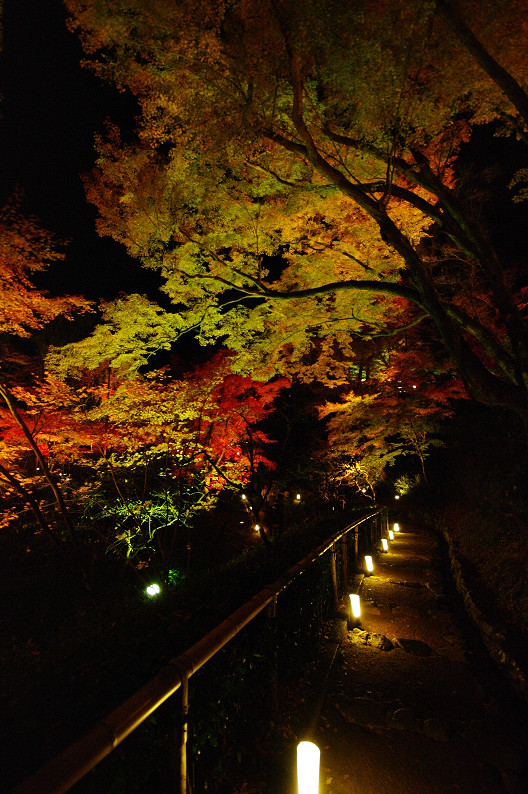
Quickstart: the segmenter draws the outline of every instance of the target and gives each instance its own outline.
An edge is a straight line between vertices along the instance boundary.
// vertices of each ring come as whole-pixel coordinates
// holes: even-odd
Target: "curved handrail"
[[[12,794],[61,794],[69,789],[108,755],[149,716],[182,686],[183,682],[196,672],[220,650],[299,576],[346,534],[364,522],[382,513],[382,507],[373,511],[336,533],[290,568],[278,579],[261,590],[189,649],[172,660],[144,685],[86,734],[52,759],[30,777],[12,789]]]

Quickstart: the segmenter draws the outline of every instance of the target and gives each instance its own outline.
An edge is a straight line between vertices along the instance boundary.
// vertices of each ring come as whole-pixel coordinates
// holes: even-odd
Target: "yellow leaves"
[[[132,294],[104,305],[102,320],[91,335],[83,340],[60,348],[51,348],[47,358],[47,363],[51,370],[63,378],[69,375],[77,375],[84,370],[94,370],[106,361],[109,367],[124,376],[132,377],[149,360],[150,356],[162,349],[169,349],[182,331],[183,324],[179,315],[166,312],[157,304],[140,295]]]

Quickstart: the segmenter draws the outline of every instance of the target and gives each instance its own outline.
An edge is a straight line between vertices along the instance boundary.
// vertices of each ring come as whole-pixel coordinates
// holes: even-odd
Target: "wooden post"
[[[277,630],[277,595],[269,605],[268,610],[268,616],[270,631],[270,636],[273,649],[272,654],[270,681],[270,709],[272,713],[272,720],[276,722],[278,711],[278,663],[277,640],[278,633]]]
[[[349,581],[348,558],[348,534],[344,534],[342,538],[342,568],[343,586],[347,589]]]
[[[180,794],[187,794],[187,745],[188,723],[189,700],[188,699],[188,677],[186,673],[182,678],[181,689],[181,720],[180,743]]]
[[[355,565],[357,566],[358,561],[359,557],[359,527],[355,527],[354,530],[354,547]]]
[[[337,548],[335,543],[333,543],[331,549],[331,572],[333,589],[334,599],[334,605],[336,610],[338,609],[339,605],[338,582],[337,581],[337,567],[336,562],[337,552]]]

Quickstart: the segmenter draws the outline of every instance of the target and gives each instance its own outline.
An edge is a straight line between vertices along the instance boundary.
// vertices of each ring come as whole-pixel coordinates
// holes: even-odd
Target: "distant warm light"
[[[146,593],[151,597],[152,597],[160,593],[160,588],[158,584],[150,584],[146,589]]]
[[[417,386],[413,384],[413,389],[416,389],[417,387]]]
[[[399,532],[400,530],[399,523],[394,523],[393,528],[394,526],[394,532]]]
[[[389,538],[391,541],[394,540],[394,534],[393,530],[389,530]]]
[[[297,776],[298,794],[318,794],[319,788],[320,750],[314,743],[307,741],[301,741],[297,747]]]
[[[399,500],[400,498],[400,496],[399,495],[395,495],[395,500]]]
[[[361,614],[360,602],[360,598],[359,594],[349,594],[351,605],[352,616],[356,619],[360,618]]]
[[[260,526],[261,525],[257,524],[256,523],[254,528],[256,532],[259,532],[260,530]]]
[[[243,493],[241,497],[241,498],[243,501],[247,500],[247,498],[246,494]]]
[[[362,488],[362,493],[366,493],[366,488]]]
[[[299,493],[297,493],[295,499],[296,497],[296,501],[300,501],[301,499],[301,494]]]
[[[383,551],[387,552],[388,550],[388,541],[386,538],[382,538],[381,540]]]
[[[371,573],[374,570],[372,556],[370,555],[366,555],[365,558],[365,563],[367,571]]]

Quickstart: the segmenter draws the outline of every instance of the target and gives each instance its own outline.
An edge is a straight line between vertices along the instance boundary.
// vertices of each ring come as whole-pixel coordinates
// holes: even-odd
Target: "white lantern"
[[[372,556],[370,555],[366,555],[365,558],[365,562],[366,568],[369,573],[372,573],[374,569],[373,567],[373,563]]]
[[[297,747],[297,776],[298,794],[319,794],[319,789],[320,750],[314,743],[307,741],[301,741]]]
[[[353,619],[359,619],[361,616],[360,598],[359,594],[349,594],[351,605],[351,609]]]
[[[388,541],[386,538],[382,538],[381,540],[383,551],[386,552],[388,551]]]

